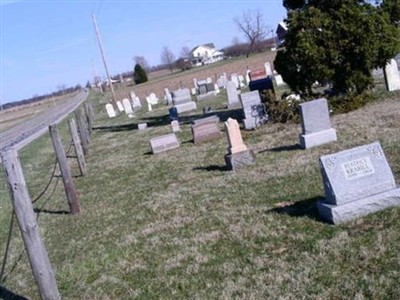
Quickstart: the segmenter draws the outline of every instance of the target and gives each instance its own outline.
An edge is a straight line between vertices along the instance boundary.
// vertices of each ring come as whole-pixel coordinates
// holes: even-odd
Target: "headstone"
[[[178,120],[178,112],[176,107],[172,107],[169,109],[169,113],[170,121]]]
[[[239,124],[238,124],[237,120],[231,118],[227,118],[229,119],[225,122],[224,122],[227,135],[228,143],[229,143],[228,152],[230,154],[234,154],[240,152],[247,151],[248,149],[246,145],[244,144],[240,130]]]
[[[246,80],[246,85],[249,85],[250,83],[250,75],[249,75],[251,71],[249,70],[247,70],[246,73],[246,78],[245,76]]]
[[[279,75],[275,75],[275,82],[277,86],[280,86],[285,85],[284,80],[283,82],[282,76],[278,74]]]
[[[191,90],[191,94],[194,95],[198,94],[197,93],[196,88],[192,88]]]
[[[214,140],[218,139],[221,137],[221,133],[219,127],[218,122],[217,122],[213,120],[203,121],[197,120],[195,121],[200,121],[191,126],[193,137],[194,143],[197,144]]]
[[[107,103],[105,107],[109,118],[111,118],[116,117],[116,113],[112,104],[111,103]]]
[[[236,73],[232,74],[231,75],[231,80],[235,85],[236,89],[239,89],[240,87],[239,81],[238,77]]]
[[[273,86],[272,79],[269,77],[259,79],[250,81],[249,86],[250,91],[255,91],[255,90],[259,91],[270,90],[274,91]]]
[[[266,62],[264,65],[266,75],[269,76],[273,74],[270,62]]]
[[[251,71],[249,74],[249,76],[251,81],[255,81],[260,79],[268,77],[267,76],[265,70],[266,69],[258,69]]]
[[[205,84],[199,85],[199,89],[198,87],[199,93],[200,95],[208,93],[207,92],[207,88]]]
[[[172,96],[168,88],[165,88],[164,90],[166,98],[168,105],[172,105]]]
[[[321,218],[334,224],[338,224],[364,216],[368,214],[382,210],[389,207],[400,205],[400,189],[396,187],[395,181],[392,172],[378,141],[370,144],[328,155],[325,155],[320,158],[321,169],[326,199],[318,202],[318,208]]]
[[[122,74],[120,72],[119,76],[119,80],[122,84],[124,82]]]
[[[129,99],[125,98],[122,101],[122,102],[124,109],[125,113],[129,116],[129,115],[134,113],[132,109],[132,107]]]
[[[240,89],[241,88],[245,86],[247,85],[245,84],[243,75],[238,75],[239,85]]]
[[[209,92],[215,92],[215,87],[213,83],[208,83],[204,86],[206,86],[206,91]]]
[[[168,134],[150,139],[150,147],[153,154],[155,154],[163,152],[174,149],[179,147],[179,143],[177,138],[175,134],[171,133],[172,134]]]
[[[265,106],[261,102],[258,90],[250,92],[242,93],[240,98],[243,110],[244,116],[245,117],[243,120],[245,129],[248,130],[253,129],[266,123],[268,119],[268,116],[265,110]]]
[[[172,121],[171,122],[171,128],[174,133],[176,132],[180,132],[181,130],[179,124],[180,123],[176,120]]]
[[[218,85],[219,84],[214,84],[214,88],[217,95],[218,94],[220,93],[220,89]]]
[[[212,78],[208,77],[206,80],[207,84],[211,84],[212,82]]]
[[[217,79],[217,83],[219,87],[220,88],[225,88],[226,86],[227,80],[228,82],[226,75],[227,74],[223,74],[223,76],[222,74],[218,80]]]
[[[393,91],[400,90],[400,76],[396,60],[395,59],[391,59],[385,68],[385,77],[386,87],[388,91]]]
[[[138,110],[141,109],[142,105],[140,101],[139,97],[135,96],[135,97],[132,101],[132,106],[134,110]]]
[[[124,108],[121,102],[119,101],[116,102],[118,108],[120,112],[124,111]]]
[[[197,79],[195,78],[193,79],[194,87],[197,88],[198,88]]]
[[[149,102],[147,102],[148,106],[148,111],[151,112],[152,110],[152,104]]]
[[[152,93],[147,97],[146,96],[147,103],[148,101],[151,105],[155,105],[158,104],[158,99],[154,93]]]
[[[133,92],[135,91],[131,91],[129,95],[130,95],[130,99],[133,101],[135,98],[136,100],[136,94]]]
[[[198,125],[204,123],[211,122],[218,123],[220,122],[220,118],[216,115],[213,115],[208,117],[195,120],[193,122],[194,125]]]
[[[179,89],[172,92],[172,100],[174,105],[191,101],[191,97],[189,89],[185,88],[183,89]]]
[[[235,170],[239,169],[248,165],[254,164],[255,160],[255,156],[253,151],[248,149],[244,143],[241,134],[238,122],[234,119],[229,118],[225,123],[225,127],[227,135],[228,143],[229,143],[228,152],[229,153],[224,156],[228,171],[229,170]]]
[[[338,140],[337,139],[336,133],[335,129],[331,128],[328,106],[327,101],[325,98],[315,100],[311,101],[300,104],[300,115],[301,119],[302,133],[300,136],[300,144],[303,149],[305,149],[327,143]]]
[[[147,123],[140,123],[139,122],[138,127],[139,130],[143,130],[147,129],[148,125],[147,127]]]
[[[228,98],[228,107],[231,108],[240,107],[240,103],[237,91],[235,84],[232,81],[228,81],[226,85],[226,89]]]

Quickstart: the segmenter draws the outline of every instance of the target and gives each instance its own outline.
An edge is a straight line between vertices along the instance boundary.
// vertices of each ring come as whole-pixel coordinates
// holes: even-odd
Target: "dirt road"
[[[56,124],[65,118],[68,114],[72,112],[81,105],[88,95],[88,91],[83,91],[77,95],[59,103],[59,105],[20,124],[0,133],[0,151],[5,151],[12,148],[12,149],[19,150],[43,134],[48,131],[49,125]]]

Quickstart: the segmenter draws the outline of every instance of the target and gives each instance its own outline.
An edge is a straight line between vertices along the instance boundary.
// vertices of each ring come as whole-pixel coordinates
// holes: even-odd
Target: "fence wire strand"
[[[12,209],[9,229],[6,246],[5,250],[2,264],[0,272],[0,283],[4,283],[8,277],[14,270],[25,252],[25,246],[21,251],[16,260],[9,271],[5,274],[5,270],[10,249],[12,233],[13,232],[15,216],[14,210]],[[56,159],[53,165],[53,168],[51,176],[48,182],[45,187],[39,195],[32,200],[32,204],[36,203],[39,200],[46,194],[53,180],[56,176],[55,175],[57,168],[58,164],[58,160]],[[59,181],[59,177],[57,177],[55,183],[54,187],[50,194],[44,202],[39,209],[36,210],[36,221],[39,221],[40,212],[54,194],[58,185]],[[68,149],[66,152],[66,156],[70,153],[74,145],[72,139]]]

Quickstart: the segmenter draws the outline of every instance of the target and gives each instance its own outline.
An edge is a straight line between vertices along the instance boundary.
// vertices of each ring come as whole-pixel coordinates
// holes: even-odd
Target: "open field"
[[[237,111],[225,110],[226,96],[223,92],[216,100],[200,102],[198,112],[181,116],[180,148],[163,154],[150,155],[148,141],[152,137],[170,132],[166,105],[157,105],[151,113],[142,111],[132,120],[122,114],[113,119],[107,119],[104,108],[109,97],[91,93],[97,113],[87,162],[88,175],[80,178],[76,163],[71,160],[82,208],[81,216],[72,216],[64,213],[68,208],[60,180],[53,192],[54,182],[46,195],[35,203],[41,229],[63,299],[279,299],[400,299],[400,208],[392,208],[340,226],[327,225],[318,219],[314,203],[324,195],[318,160],[319,156],[379,140],[398,183],[400,179],[400,94],[385,94],[385,98],[351,113],[333,116],[332,124],[338,133],[338,142],[305,151],[298,148],[299,124],[268,124],[254,131],[241,133],[247,146],[255,151],[257,158],[256,164],[238,172],[225,172],[224,160],[227,144],[225,135],[217,142],[193,145],[189,121],[201,117],[202,106],[211,106],[224,120],[229,116],[238,116]],[[45,136],[21,152],[21,159],[32,199],[40,194],[50,177],[54,161],[54,155],[49,137]],[[25,253],[18,261],[23,245],[15,223],[3,286],[14,293],[33,299],[39,298]],[[5,183],[0,180],[0,241],[6,241],[11,213],[11,206]],[[61,128],[66,149],[70,141],[65,123]],[[136,124],[145,121],[151,126],[145,131],[138,131]],[[0,254],[4,253],[5,245],[0,244]]]
[[[78,92],[73,93],[62,96],[55,97],[35,102],[29,104],[23,105],[0,111],[0,132],[4,131],[25,121],[45,112],[54,107],[58,105],[58,103],[76,95]]]

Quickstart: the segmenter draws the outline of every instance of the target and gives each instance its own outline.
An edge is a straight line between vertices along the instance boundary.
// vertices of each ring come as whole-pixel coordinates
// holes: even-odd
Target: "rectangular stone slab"
[[[188,102],[175,105],[176,109],[177,107],[177,112],[180,113],[188,111],[196,110],[197,108],[197,106],[195,102],[191,101]]]
[[[330,129],[331,127],[328,106],[326,98],[318,99],[300,104],[300,109],[302,132],[304,134],[308,134]]]
[[[154,154],[163,152],[174,149],[180,147],[179,142],[175,134],[171,133],[166,135],[161,136],[150,139],[150,146],[151,150]]]
[[[400,189],[398,188],[389,191],[377,194],[351,202],[346,203],[341,205],[335,205],[329,204],[322,202],[317,203],[319,214],[322,219],[333,224],[338,224],[359,218],[367,215],[387,208],[396,206],[400,206]]]
[[[324,202],[330,204],[339,205],[364,198],[396,188],[394,177],[379,142],[373,143],[343,151],[333,154],[321,156],[320,161],[322,175],[326,198]]]
[[[221,134],[218,123],[213,121],[209,121],[211,122],[208,122],[197,124],[192,125],[192,131],[194,143],[197,144],[214,140],[221,138]]]
[[[253,164],[255,163],[255,156],[253,151],[251,150],[247,150],[245,151],[232,154],[226,154],[224,158],[225,158],[226,165],[228,170],[237,170]]]

